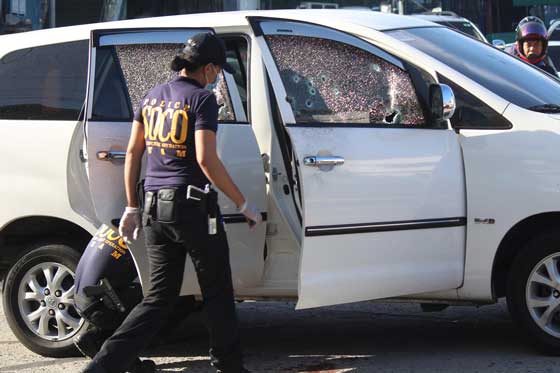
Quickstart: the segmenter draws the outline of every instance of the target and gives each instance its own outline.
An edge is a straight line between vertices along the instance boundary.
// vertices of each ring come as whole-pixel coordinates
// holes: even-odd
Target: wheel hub
[[[553,292],[553,296],[556,298],[560,298],[560,291],[556,290]]]
[[[45,299],[46,303],[49,308],[56,308],[58,302],[56,297],[52,296],[47,296]]]

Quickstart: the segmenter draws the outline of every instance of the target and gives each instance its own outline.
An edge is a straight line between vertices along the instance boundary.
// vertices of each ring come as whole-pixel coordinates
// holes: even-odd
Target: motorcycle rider
[[[547,52],[548,48],[548,33],[543,21],[537,17],[529,16],[520,21],[516,29],[516,42],[511,46],[506,48],[506,52],[519,58],[524,61],[529,63],[556,77],[558,76],[556,68],[548,56]]]

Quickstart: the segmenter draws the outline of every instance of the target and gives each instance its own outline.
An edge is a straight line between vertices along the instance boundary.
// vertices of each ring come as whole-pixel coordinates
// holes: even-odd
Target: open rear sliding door
[[[303,203],[302,252],[300,260],[298,309],[457,288],[461,285],[464,265],[465,227],[464,177],[461,153],[456,133],[448,128],[432,128],[426,113],[426,104],[417,97],[413,83],[405,66],[399,59],[358,38],[342,32],[313,24],[260,17],[249,17],[277,98],[277,104],[294,149],[300,176]]]
[[[126,205],[124,186],[124,158],[129,138],[133,113],[147,91],[157,84],[164,83],[177,74],[170,70],[169,64],[175,54],[190,36],[200,32],[213,32],[213,29],[181,29],[136,29],[92,30],[90,45],[90,70],[88,86],[86,129],[86,145],[88,160],[88,178],[97,218],[103,223],[116,225]],[[218,82],[218,100],[222,105],[219,116],[218,151],[233,178],[247,197],[266,212],[265,180],[258,146],[244,110],[234,78],[225,72]],[[233,254],[231,260],[234,284],[237,289],[255,287],[262,278],[265,225],[250,233],[242,215],[238,214],[232,202],[220,193],[220,206],[227,225],[229,243]],[[144,289],[148,280],[148,266],[142,237],[130,247],[133,254]],[[191,262],[187,258],[182,294],[200,293]],[[152,133],[162,135],[162,131],[152,127]]]

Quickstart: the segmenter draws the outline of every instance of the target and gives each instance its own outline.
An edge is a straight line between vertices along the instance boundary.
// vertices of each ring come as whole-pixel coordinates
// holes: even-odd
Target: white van
[[[266,213],[266,222],[252,232],[229,200],[220,196],[228,237],[237,299],[295,299],[298,309],[387,298],[423,303],[479,305],[493,303],[506,295],[511,312],[536,345],[553,354],[560,350],[560,105],[558,81],[486,44],[441,26],[410,17],[362,11],[293,10],[204,14],[145,19],[47,30],[0,37],[0,196],[0,262],[7,271],[3,292],[5,312],[13,332],[32,350],[52,357],[71,353],[71,339],[83,325],[73,306],[73,272],[81,252],[100,223],[116,224],[124,209],[123,164],[133,110],[149,87],[172,78],[168,65],[172,55],[189,36],[201,31],[213,31],[226,41],[229,62],[238,68],[234,75],[224,74],[218,94],[221,105],[218,139],[221,157],[242,191]],[[143,286],[148,280],[145,250],[141,237],[131,248]],[[181,294],[199,294],[192,264],[188,259]]]

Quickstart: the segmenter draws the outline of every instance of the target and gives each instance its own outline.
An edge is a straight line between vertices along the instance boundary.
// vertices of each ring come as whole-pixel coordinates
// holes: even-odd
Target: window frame
[[[86,60],[84,74],[85,81],[83,97],[81,101],[80,109],[76,108],[76,113],[75,119],[61,118],[45,118],[41,117],[25,118],[7,118],[0,116],[0,121],[30,121],[53,122],[71,122],[75,123],[81,121],[83,118],[84,107],[87,99],[87,90],[89,66],[88,65],[88,58],[86,55]],[[88,39],[76,39],[70,40],[58,41],[44,44],[34,45],[9,50],[0,57],[0,61],[14,53],[40,48],[44,48],[60,46],[76,43],[80,43],[88,45]],[[63,109],[66,110],[75,110],[73,109]],[[86,53],[88,52],[86,46]]]
[[[422,97],[419,93],[416,82],[408,68],[412,64],[386,51],[370,42],[348,32],[331,27],[310,22],[283,18],[249,17],[249,22],[257,38],[261,37],[265,42],[259,46],[262,48],[266,47],[267,51],[263,55],[263,60],[268,57],[264,55],[269,53],[274,72],[265,66],[266,71],[272,83],[276,88],[275,94],[277,98],[279,109],[282,114],[285,127],[326,128],[356,128],[399,129],[449,129],[435,126],[426,110],[430,103],[422,102]],[[287,93],[269,42],[266,37],[267,35],[296,36],[323,39],[345,44],[364,51],[394,66],[407,74],[414,89],[418,104],[424,115],[426,122],[421,126],[376,124],[364,123],[334,122],[297,122],[294,112],[288,102],[278,97],[287,97]],[[293,25],[293,30],[278,28],[274,31],[270,32],[264,30],[261,24],[266,22],[273,23],[288,23]]]

